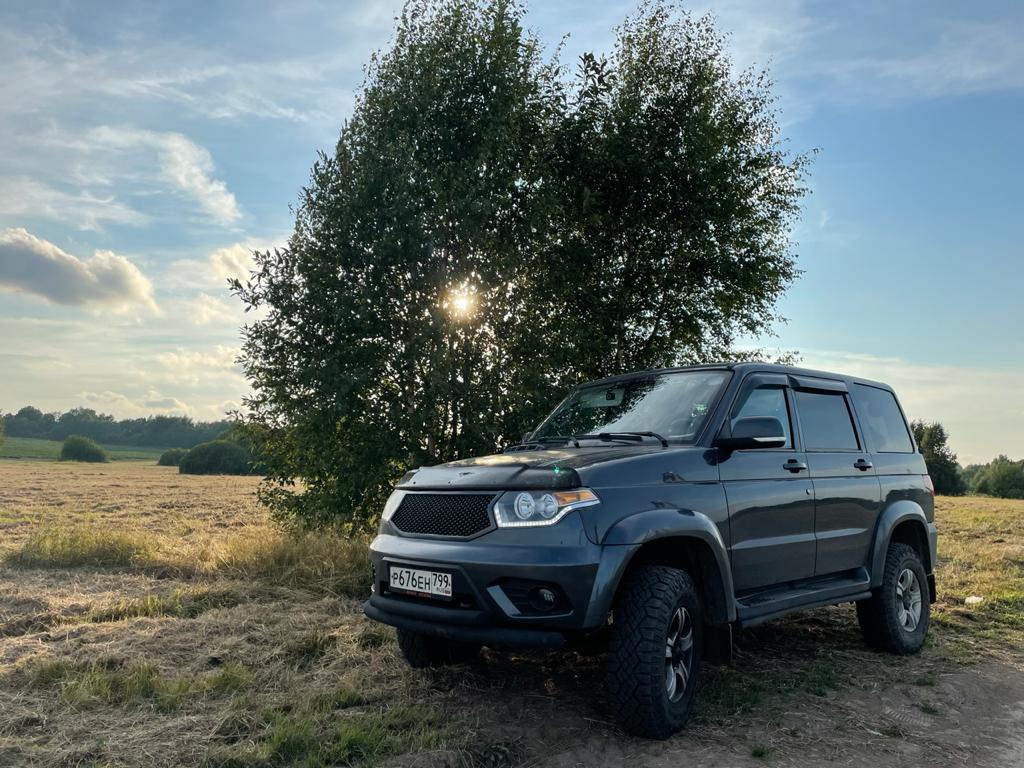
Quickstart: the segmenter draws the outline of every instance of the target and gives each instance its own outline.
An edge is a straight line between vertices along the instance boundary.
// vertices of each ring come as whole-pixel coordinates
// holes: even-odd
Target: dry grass
[[[1024,584],[1024,502],[941,498],[936,630],[928,650],[918,658],[898,659],[871,652],[861,642],[850,607],[822,609],[757,628],[738,637],[734,665],[707,669],[696,720],[680,738],[661,745],[625,740],[605,722],[602,658],[569,653],[505,654],[488,651],[472,666],[415,673],[401,663],[391,630],[364,620],[358,604],[367,587],[365,543],[328,536],[289,537],[270,526],[252,500],[253,478],[177,475],[172,468],[128,464],[90,466],[0,461],[0,702],[0,766],[312,766],[377,764],[498,766],[547,762],[558,765],[669,762],[817,765],[856,749],[856,763],[884,765],[910,741],[952,760],[965,761],[992,740],[967,745],[958,734],[965,714],[1015,694],[1011,670],[1023,667],[1020,599]],[[975,704],[961,700],[973,684],[979,692]],[[987,675],[984,691],[966,674]],[[985,598],[978,606],[964,603],[971,594]],[[962,672],[968,658],[979,673]],[[1003,664],[993,674],[986,659]]]

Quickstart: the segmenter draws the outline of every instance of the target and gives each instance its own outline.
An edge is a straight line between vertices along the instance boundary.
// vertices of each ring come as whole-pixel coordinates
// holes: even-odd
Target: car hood
[[[562,489],[582,486],[584,477],[600,467],[614,463],[641,461],[646,455],[701,451],[705,450],[676,446],[665,448],[656,444],[638,446],[614,445],[574,448],[555,448],[547,450],[520,451],[470,458],[419,469],[398,487],[409,490],[430,489]]]

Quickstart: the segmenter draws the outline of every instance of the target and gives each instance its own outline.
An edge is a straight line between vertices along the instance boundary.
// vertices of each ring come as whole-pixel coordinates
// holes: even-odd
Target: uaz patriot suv
[[[483,645],[495,647],[557,647],[608,635],[608,704],[617,723],[628,733],[665,739],[683,725],[691,708],[703,656],[729,659],[732,631],[805,608],[854,601],[865,639],[871,646],[902,655],[922,648],[933,600],[936,529],[933,520],[933,487],[894,393],[887,385],[845,376],[778,365],[746,363],[645,371],[579,385],[524,442],[498,454],[417,469],[404,476],[388,501],[370,551],[375,587],[363,610],[371,618],[397,627],[399,646],[409,664],[418,667],[467,660]]]

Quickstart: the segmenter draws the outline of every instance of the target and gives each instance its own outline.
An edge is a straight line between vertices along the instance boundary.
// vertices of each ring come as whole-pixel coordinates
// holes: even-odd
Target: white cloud
[[[203,383],[207,384],[215,380],[222,380],[235,386],[241,390],[247,388],[247,384],[236,361],[241,351],[237,348],[217,344],[212,351],[204,351],[197,349],[179,349],[157,355],[156,360],[162,370],[158,372],[152,372],[154,376],[176,384],[193,386]]]
[[[931,363],[914,363],[898,358],[828,350],[801,350],[801,366],[840,372],[887,383],[894,388],[909,418],[941,422],[950,433],[950,442],[962,464],[988,461],[998,454],[1004,453],[1017,458],[1024,458],[1024,407],[1019,398],[1024,389],[1024,370],[999,370]]]
[[[32,178],[21,176],[5,178],[0,186],[0,210],[5,216],[16,219],[43,218],[67,223],[79,229],[97,231],[101,229],[104,222],[141,227],[150,221],[149,217],[118,200],[112,195],[97,196],[87,190],[67,192]]]
[[[233,305],[222,299],[203,292],[196,297],[180,301],[174,315],[183,319],[196,326],[205,326],[218,323],[239,326],[242,308],[237,302]]]
[[[124,127],[103,126],[89,131],[88,140],[104,147],[115,150],[131,150],[139,147],[156,152],[161,178],[179,191],[193,199],[220,224],[227,225],[234,223],[241,217],[241,211],[235,198],[223,181],[213,178],[214,164],[209,152],[180,133],[170,132],[157,132]]]
[[[81,392],[76,395],[78,400],[99,411],[111,413],[119,418],[132,418],[158,414],[165,415],[191,415],[193,410],[189,405],[174,397],[166,396],[155,390],[150,389],[140,397],[133,398],[119,392],[108,390],[97,392]]]
[[[261,249],[259,245],[239,243],[216,249],[210,256],[209,261],[215,276],[221,280],[225,280],[234,278],[242,280],[247,279],[254,264],[252,252]]]
[[[153,296],[153,285],[130,260],[111,251],[97,250],[91,258],[81,259],[65,252],[54,244],[36,237],[23,228],[0,230],[0,286],[41,297],[53,303],[72,306],[103,307],[120,313],[138,307],[154,313],[160,312]]]

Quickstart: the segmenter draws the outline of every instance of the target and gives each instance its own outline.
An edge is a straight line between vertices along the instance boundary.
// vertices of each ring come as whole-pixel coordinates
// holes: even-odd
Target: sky
[[[244,314],[225,286],[227,278],[245,274],[252,250],[283,244],[291,231],[294,205],[319,150],[330,150],[352,108],[368,57],[388,44],[400,2],[184,2],[172,4],[40,2],[0,5],[0,413],[31,403],[47,411],[86,406],[121,417],[167,412],[211,420],[238,406],[248,387],[236,363]],[[743,340],[748,344],[798,352],[803,364],[883,380],[895,387],[910,417],[943,422],[962,463],[985,461],[1000,453],[1024,459],[1024,252],[1020,230],[1024,149],[1024,4],[1017,2],[705,1],[684,6],[696,13],[711,12],[728,38],[736,68],[769,68],[775,83],[783,133],[792,152],[817,151],[793,245],[802,274],[783,298],[775,337]],[[527,22],[570,65],[585,51],[610,52],[616,26],[636,5],[606,0],[534,1]]]

